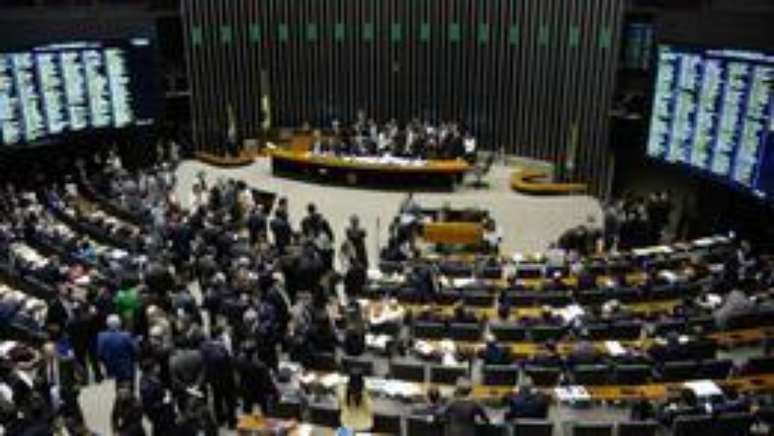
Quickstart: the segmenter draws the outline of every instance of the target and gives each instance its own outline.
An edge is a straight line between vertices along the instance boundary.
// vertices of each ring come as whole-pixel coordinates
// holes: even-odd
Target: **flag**
[[[271,111],[270,98],[268,94],[264,94],[261,99],[261,105],[263,116],[262,128],[265,130],[269,130],[272,124],[271,115]]]
[[[236,119],[232,105],[228,102],[227,108],[228,128],[227,133],[228,141],[232,144],[237,144],[237,126]]]
[[[565,167],[568,177],[572,175],[574,171],[575,167],[578,142],[579,138],[579,132],[577,123],[573,123],[571,126],[570,135],[569,141],[567,146],[567,150],[565,158]]]

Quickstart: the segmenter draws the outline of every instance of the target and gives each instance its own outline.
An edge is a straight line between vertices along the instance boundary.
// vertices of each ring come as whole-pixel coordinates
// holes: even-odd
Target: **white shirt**
[[[476,143],[476,139],[473,137],[468,137],[464,139],[464,148],[466,153],[474,153],[476,150],[477,145]]]

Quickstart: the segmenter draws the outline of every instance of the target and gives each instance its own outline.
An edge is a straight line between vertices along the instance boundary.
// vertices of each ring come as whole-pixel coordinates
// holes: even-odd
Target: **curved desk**
[[[522,192],[527,194],[544,195],[562,195],[578,193],[582,193],[586,191],[588,187],[584,184],[574,183],[555,183],[543,181],[549,174],[541,170],[525,169],[523,170],[514,172],[511,177],[511,188],[516,191]]]
[[[407,190],[407,189],[452,190],[470,168],[467,162],[460,160],[429,160],[420,165],[403,165],[395,163],[367,162],[332,156],[319,156],[304,152],[284,150],[273,150],[268,153],[272,161],[272,171],[276,176],[315,181],[315,182]]]

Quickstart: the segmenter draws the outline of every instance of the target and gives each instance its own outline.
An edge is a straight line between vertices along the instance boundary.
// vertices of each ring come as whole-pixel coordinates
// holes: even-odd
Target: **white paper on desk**
[[[296,428],[296,432],[294,433],[298,436],[311,436],[313,432],[314,428],[312,424],[304,423],[300,423]]]
[[[366,346],[370,348],[374,348],[380,350],[386,350],[387,344],[392,338],[391,336],[384,334],[376,335],[368,333],[365,337]]]
[[[90,277],[90,276],[84,274],[76,279],[74,281],[75,284],[83,286],[87,285],[91,282]]]
[[[317,378],[315,374],[311,373],[307,373],[305,374],[301,374],[298,379],[301,384],[304,385],[308,385],[314,382]]]
[[[17,345],[17,341],[2,341],[4,342],[0,342],[0,356],[1,356],[5,357],[10,351],[12,349]]]
[[[519,253],[513,253],[512,257],[511,257],[513,261],[518,263],[523,261],[525,258],[525,256],[523,254]]]
[[[703,398],[715,396],[723,395],[723,393],[716,383],[710,380],[701,380],[699,381],[692,381],[683,383],[683,386],[687,389],[691,390],[698,397]]]
[[[584,309],[580,306],[576,304],[570,305],[558,310],[558,314],[562,317],[564,321],[568,323],[581,316],[585,313]]]
[[[280,370],[285,369],[290,372],[295,374],[296,373],[300,372],[302,368],[300,364],[293,362],[285,361],[287,362],[280,362],[279,367]]]
[[[456,278],[451,280],[452,282],[453,287],[458,288],[460,288],[468,286],[473,285],[476,283],[476,279],[472,278]]]
[[[565,387],[559,387],[555,388],[555,393],[558,400],[563,402],[586,401],[591,399],[591,397],[587,390],[582,386],[567,386]]]
[[[621,345],[619,341],[605,341],[605,346],[608,352],[612,356],[619,356],[625,354],[626,352],[625,348]]]
[[[345,377],[337,373],[331,373],[323,376],[319,379],[320,384],[326,389],[331,389],[341,384],[346,381]]]
[[[673,271],[667,270],[663,270],[658,273],[658,277],[662,278],[668,282],[670,283],[674,283],[678,280],[677,273],[676,275]]]
[[[370,268],[367,273],[367,277],[372,280],[381,280],[384,276],[384,275],[380,269],[376,268]]]
[[[421,394],[421,391],[419,387],[416,383],[412,383],[396,380],[388,380],[382,386],[382,391],[386,396],[394,398],[407,398],[417,396]]]
[[[420,340],[415,342],[414,348],[419,354],[427,356],[428,355],[432,354],[435,348],[429,343],[425,341]]]

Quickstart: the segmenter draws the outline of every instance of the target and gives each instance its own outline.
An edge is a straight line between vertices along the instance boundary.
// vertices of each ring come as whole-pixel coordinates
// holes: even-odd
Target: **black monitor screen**
[[[157,115],[158,97],[154,67],[154,50],[149,38],[129,38],[129,39],[56,43],[0,53],[0,144],[10,146],[43,144],[64,135],[96,129],[118,129],[134,126],[149,126],[154,124]]]
[[[651,157],[673,163],[686,165],[738,187],[751,190],[757,196],[774,198],[774,85],[774,55],[751,51],[683,47],[661,45],[658,54],[658,69],[655,87],[647,154]]]

